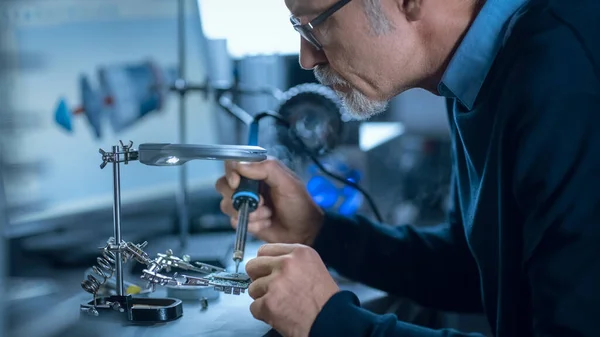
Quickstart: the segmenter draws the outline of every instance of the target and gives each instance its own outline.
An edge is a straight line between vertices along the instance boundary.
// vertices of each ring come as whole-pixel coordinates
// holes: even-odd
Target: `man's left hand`
[[[253,281],[248,290],[249,295],[255,300],[250,307],[250,311],[255,318],[267,323],[285,337],[307,337],[317,316],[325,304],[339,289],[316,251],[307,246],[296,244],[268,244],[261,247],[258,252],[258,257],[249,261],[246,265],[246,271]]]

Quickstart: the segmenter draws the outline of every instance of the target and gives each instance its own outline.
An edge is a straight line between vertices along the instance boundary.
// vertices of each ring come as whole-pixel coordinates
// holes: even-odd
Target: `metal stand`
[[[123,242],[121,235],[121,200],[120,177],[120,163],[123,161],[126,165],[133,159],[137,159],[137,153],[132,154],[131,149],[134,143],[130,142],[127,146],[120,142],[122,149],[122,153],[119,146],[112,146],[112,152],[108,153],[101,149],[102,159],[103,161],[99,168],[103,169],[108,163],[112,163],[113,173],[113,214],[114,246],[110,247],[110,251],[115,253],[116,275],[116,291],[118,296],[123,296],[124,292],[123,258],[122,250],[120,248]],[[121,155],[125,155],[122,161],[121,159]]]
[[[117,247],[120,247],[122,241],[121,236],[121,213],[120,209],[121,205],[120,188],[120,152],[119,146],[112,146],[113,158],[112,164],[113,168],[113,187],[114,191],[113,198],[113,213],[114,233],[115,243]],[[124,292],[123,282],[124,280],[122,263],[123,259],[122,253],[120,249],[117,249],[116,254],[116,280],[117,296],[123,296]],[[127,153],[127,147],[124,152]]]
[[[123,240],[121,233],[121,213],[120,164],[139,160],[139,152],[133,149],[133,144],[130,140],[129,145],[113,146],[111,153],[100,149],[103,161],[99,168],[104,169],[110,162],[113,168],[113,207],[114,237],[108,239],[107,244],[101,248],[102,256],[97,258],[97,265],[92,267],[92,271],[81,284],[82,288],[93,295],[93,300],[81,306],[81,313],[83,317],[98,316],[102,313],[111,313],[107,317],[113,317],[116,312],[121,317],[133,322],[165,322],[177,319],[183,314],[182,303],[181,299],[165,298],[138,298],[126,294],[124,287],[124,277],[123,264],[130,260],[134,260],[148,267],[143,272],[141,278],[148,282],[148,287],[154,290],[155,285],[179,287],[204,287],[213,286],[215,290],[238,295],[244,292],[250,283],[249,277],[244,274],[235,274],[227,273],[224,269],[197,262],[193,264],[186,258],[180,258],[174,255],[170,250],[165,254],[159,254],[153,259],[143,250],[149,243],[136,244]],[[99,290],[115,276],[115,295],[98,297]],[[169,276],[162,273],[163,271],[170,272],[174,268],[199,273],[206,276],[177,275]]]
[[[127,313],[121,317],[134,322],[164,322],[178,319],[183,313],[182,300],[166,298],[159,299],[137,298],[125,294],[123,265],[130,257],[146,262],[147,255],[142,250],[147,244],[147,242],[137,245],[122,241],[121,225],[120,163],[128,164],[132,160],[137,160],[137,152],[132,150],[133,142],[125,145],[120,141],[121,147],[112,145],[112,152],[106,152],[100,148],[102,159],[101,170],[110,162],[113,166],[113,215],[114,237],[109,239],[106,246],[102,249],[103,253],[97,260],[98,265],[92,268],[93,274],[88,274],[87,278],[82,283],[82,288],[95,296],[92,301],[81,306],[81,312],[84,317],[93,316],[99,316],[101,312],[110,313],[108,317],[113,317],[116,313],[120,314]],[[98,298],[97,294],[101,287],[111,278],[115,273],[115,281],[116,295]],[[99,276],[102,280],[94,276]]]

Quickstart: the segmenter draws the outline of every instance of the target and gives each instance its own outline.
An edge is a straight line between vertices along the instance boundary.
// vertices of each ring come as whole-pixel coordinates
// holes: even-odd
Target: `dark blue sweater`
[[[484,312],[497,337],[559,336],[600,337],[600,5],[594,0],[535,0],[516,22],[507,42],[497,56],[471,110],[454,101],[449,113],[453,146],[453,202],[447,224],[432,231],[408,226],[395,227],[373,223],[362,217],[348,218],[327,214],[323,228],[314,245],[326,264],[346,276],[390,293],[410,298],[428,307],[457,312]],[[351,292],[339,292],[328,301],[312,326],[311,337],[363,336],[442,337],[475,336],[451,330],[433,330],[398,321],[394,315],[375,315],[361,308],[357,298]]]

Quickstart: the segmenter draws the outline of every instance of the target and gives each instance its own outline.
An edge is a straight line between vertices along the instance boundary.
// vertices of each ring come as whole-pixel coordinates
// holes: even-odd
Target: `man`
[[[375,315],[361,308],[354,294],[339,289],[326,270],[326,264],[348,277],[397,295],[409,297],[428,307],[457,312],[484,312],[497,337],[558,336],[600,336],[600,42],[600,7],[595,0],[437,0],[355,0],[351,1],[285,0],[297,29],[302,35],[300,62],[305,69],[313,69],[318,79],[338,91],[350,112],[362,119],[384,110],[387,100],[406,89],[419,87],[448,98],[453,149],[452,204],[446,226],[426,231],[409,226],[393,227],[375,224],[362,217],[347,218],[322,212],[312,201],[299,179],[275,160],[252,164],[226,164],[226,175],[217,182],[224,212],[235,219],[230,197],[241,175],[265,181],[264,203],[250,217],[249,231],[269,243],[260,249],[258,257],[248,262],[245,269],[254,281],[248,292],[255,300],[249,308],[254,316],[276,328],[283,336],[468,336],[455,330],[433,330],[401,322],[391,315]],[[332,6],[324,18],[318,16]]]

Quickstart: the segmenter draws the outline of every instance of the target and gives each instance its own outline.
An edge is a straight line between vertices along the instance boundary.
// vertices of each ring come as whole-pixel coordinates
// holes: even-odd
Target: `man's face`
[[[407,84],[397,80],[398,65],[404,66],[399,60],[407,59],[408,54],[399,51],[397,31],[392,27],[389,32],[376,34],[363,5],[363,0],[353,0],[340,9],[313,30],[314,35],[322,46],[321,51],[301,37],[300,64],[305,69],[312,69],[318,81],[334,89],[342,100],[348,113],[355,119],[365,119],[384,111],[390,99],[398,93],[399,88]],[[293,16],[297,17],[302,24],[306,24],[337,2],[337,0],[286,0],[286,4]],[[411,39],[405,39],[407,48]],[[411,78],[408,72],[406,78]]]

